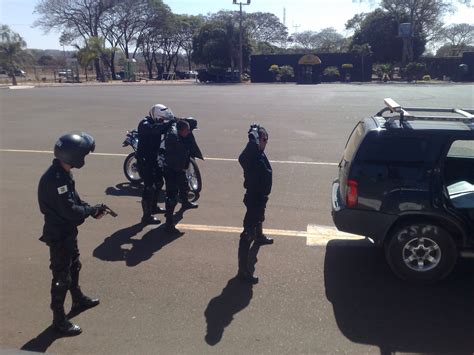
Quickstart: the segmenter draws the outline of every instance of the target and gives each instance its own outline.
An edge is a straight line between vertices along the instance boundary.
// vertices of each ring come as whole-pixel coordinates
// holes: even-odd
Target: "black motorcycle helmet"
[[[83,167],[85,162],[84,159],[87,154],[94,151],[95,147],[95,142],[92,136],[83,132],[71,133],[61,136],[56,143],[54,149],[54,153],[55,157],[65,163],[70,165],[75,168],[79,168]]]

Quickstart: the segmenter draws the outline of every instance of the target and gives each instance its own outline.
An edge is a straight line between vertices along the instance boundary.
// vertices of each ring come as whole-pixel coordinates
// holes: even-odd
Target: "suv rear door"
[[[368,118],[357,123],[347,141],[342,158],[339,164],[339,170],[338,183],[334,184],[333,187],[339,189],[339,203],[345,204],[346,200],[348,185],[348,178],[352,163],[356,155],[360,145],[369,130],[375,127],[375,124],[372,118]]]

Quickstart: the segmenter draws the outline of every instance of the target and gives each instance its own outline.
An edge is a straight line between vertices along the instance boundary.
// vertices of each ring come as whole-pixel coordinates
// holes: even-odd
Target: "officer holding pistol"
[[[72,298],[71,314],[76,314],[100,304],[97,298],[89,298],[83,294],[79,285],[79,274],[81,266],[77,241],[78,231],[77,227],[82,224],[87,217],[91,216],[96,219],[100,219],[106,212],[106,205],[100,205],[92,206],[81,200],[76,190],[71,170],[73,168],[79,169],[85,165],[84,157],[95,149],[94,138],[85,132],[68,134],[61,136],[56,143],[54,149],[55,158],[49,168],[40,179],[38,190],[38,199],[41,212],[44,216],[44,225],[41,240],[49,246],[50,254],[50,267],[53,277],[51,287],[51,308],[53,312],[53,329],[65,335],[76,335],[81,333],[81,328],[68,320],[64,310],[64,303],[67,292],[70,291]]]
[[[263,228],[262,224],[265,219],[265,209],[272,186],[272,169],[268,159],[264,152],[268,139],[268,134],[264,127],[257,124],[250,125],[248,135],[249,141],[239,157],[239,162],[243,169],[244,175],[244,187],[246,191],[243,201],[246,207],[246,212],[243,223],[244,229],[240,236],[238,255],[238,275],[241,280],[254,284],[258,283],[258,278],[252,275],[249,269],[248,261],[250,246],[252,241],[258,245],[273,244],[273,239],[269,238],[263,234]]]

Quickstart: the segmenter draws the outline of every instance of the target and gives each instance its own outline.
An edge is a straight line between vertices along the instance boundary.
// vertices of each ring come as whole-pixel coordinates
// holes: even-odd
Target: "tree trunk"
[[[15,75],[12,71],[12,84],[13,86],[17,86],[17,80]]]
[[[110,66],[112,78],[113,80],[117,80],[115,69],[115,51],[112,51],[110,59]]]
[[[104,81],[104,79],[100,64],[100,61],[97,57],[95,60],[94,58],[94,63],[96,74],[96,80],[99,81]]]

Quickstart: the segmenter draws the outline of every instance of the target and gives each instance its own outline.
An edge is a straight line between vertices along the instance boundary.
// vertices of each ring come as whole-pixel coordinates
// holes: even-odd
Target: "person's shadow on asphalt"
[[[129,196],[142,197],[143,191],[143,184],[134,184],[127,182],[125,183],[119,183],[114,186],[110,186],[105,189],[105,194],[111,196]],[[158,203],[164,203],[166,195],[164,189],[161,189],[158,195]]]
[[[45,353],[49,347],[53,344],[55,340],[62,338],[67,336],[55,332],[51,326],[49,326],[42,332],[40,334],[23,345],[20,350],[28,351]]]
[[[114,233],[103,241],[103,243],[96,247],[93,252],[93,256],[101,260],[108,261],[125,261],[127,266],[133,267],[151,258],[154,254],[165,246],[171,243],[185,234],[184,233],[174,234],[168,234],[163,223],[156,228],[152,229],[143,235],[141,239],[134,239],[132,238],[144,229],[144,224],[138,223],[129,227],[120,230]],[[184,210],[180,210],[173,216],[176,223],[180,221],[183,217]],[[126,245],[131,245],[131,248],[127,248]]]
[[[143,192],[143,186],[142,184],[120,183],[114,186],[110,186],[106,188],[105,193],[106,195],[115,196],[132,196],[141,197]]]
[[[234,315],[246,308],[249,304],[253,296],[253,285],[242,281],[236,276],[229,280],[226,286],[221,293],[210,301],[204,313],[207,324],[207,332],[205,336],[206,343],[212,346],[216,345],[221,341],[225,328],[229,326],[233,319]],[[250,250],[249,257],[249,264],[252,274],[258,261],[257,256],[259,250],[259,246],[254,244]]]

